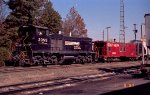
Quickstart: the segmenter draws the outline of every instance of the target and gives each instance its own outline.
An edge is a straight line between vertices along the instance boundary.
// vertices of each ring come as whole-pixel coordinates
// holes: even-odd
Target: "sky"
[[[120,0],[51,0],[52,3],[55,10],[58,11],[62,18],[66,18],[66,16],[69,12],[70,8],[71,8],[74,6],[78,12],[84,20],[85,25],[86,23],[86,28],[88,31],[88,37],[92,38],[94,41],[97,40],[101,40],[103,39],[102,32],[104,29],[105,40],[107,39],[106,34],[107,36],[106,27],[111,27],[109,30],[109,39],[114,39],[114,38],[118,41],[119,41],[120,25]],[[125,36],[126,42],[128,42],[134,39],[134,34],[133,30],[134,30],[133,24],[137,24],[138,33],[137,34],[137,39],[140,39],[140,27],[143,22],[144,24],[144,15],[148,13],[150,13],[150,0],[126,0],[124,1],[125,7],[125,26],[127,27],[125,31],[126,33],[125,32],[126,38]]]

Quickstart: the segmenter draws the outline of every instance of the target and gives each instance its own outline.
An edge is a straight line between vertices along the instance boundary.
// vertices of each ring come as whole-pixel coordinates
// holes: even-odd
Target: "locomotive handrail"
[[[25,41],[29,35],[28,34],[26,31],[26,35],[24,39],[23,40],[23,45],[25,45]]]

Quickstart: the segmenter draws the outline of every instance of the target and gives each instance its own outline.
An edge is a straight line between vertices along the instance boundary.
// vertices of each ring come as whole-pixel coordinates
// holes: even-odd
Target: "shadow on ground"
[[[150,81],[149,83],[143,84],[138,86],[132,87],[126,89],[114,91],[102,94],[98,94],[101,95],[150,95]]]

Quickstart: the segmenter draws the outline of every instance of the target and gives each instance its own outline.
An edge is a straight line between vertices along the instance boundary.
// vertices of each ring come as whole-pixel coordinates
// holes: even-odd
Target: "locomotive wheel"
[[[87,58],[88,62],[87,60],[88,63],[92,63],[92,56],[88,56],[88,60]]]
[[[63,64],[64,62],[64,56],[59,56],[61,57],[56,60],[58,60],[58,64]]]
[[[52,64],[58,65],[58,60],[57,56],[52,56],[51,59]]]
[[[82,64],[88,63],[87,62],[86,57],[84,56],[83,55],[81,61],[82,59]]]
[[[107,58],[107,62],[110,63],[111,63],[112,59],[111,61],[111,58]]]
[[[109,63],[109,58],[107,58],[107,63]]]
[[[80,64],[82,63],[81,58],[81,56],[77,56],[75,59],[75,63]]]
[[[79,64],[80,62],[80,60],[77,56],[75,59],[75,63]]]
[[[38,60],[34,59],[33,61],[33,65],[38,66],[40,63]]]

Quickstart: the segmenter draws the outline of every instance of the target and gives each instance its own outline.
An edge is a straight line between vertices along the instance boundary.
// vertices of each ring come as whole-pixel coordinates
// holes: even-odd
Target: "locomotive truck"
[[[32,25],[28,25],[26,26],[21,26],[19,29],[19,38],[20,38],[17,45],[16,44],[16,49],[13,54],[14,57],[13,58],[19,65],[23,65],[27,64],[32,65],[37,65],[44,64],[42,65],[49,64],[61,64],[66,60],[71,59],[74,61],[72,62],[81,63],[91,63],[94,59],[94,53],[92,50],[92,39],[87,37],[82,38],[80,37],[75,37],[65,36],[61,34],[58,34],[50,32],[47,27],[43,27]]]

